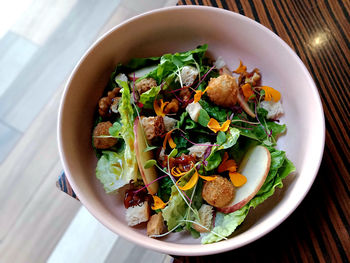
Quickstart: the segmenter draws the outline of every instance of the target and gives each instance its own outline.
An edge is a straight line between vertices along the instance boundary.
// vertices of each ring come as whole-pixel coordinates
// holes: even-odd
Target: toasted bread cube
[[[201,233],[210,232],[207,229],[211,229],[210,228],[212,223],[213,215],[213,207],[209,205],[205,204],[204,203],[198,211],[200,220],[200,222],[199,223],[207,228],[206,229],[196,224],[193,224],[193,228],[199,232]]]
[[[155,235],[159,235],[163,233],[164,229],[164,221],[161,211],[160,213],[152,215],[150,219],[147,224],[147,234],[148,236]]]
[[[150,215],[150,211],[149,207],[148,202],[144,202],[140,205],[129,207],[126,211],[126,220],[129,226],[134,226],[139,224],[143,222],[147,222],[149,219]]]

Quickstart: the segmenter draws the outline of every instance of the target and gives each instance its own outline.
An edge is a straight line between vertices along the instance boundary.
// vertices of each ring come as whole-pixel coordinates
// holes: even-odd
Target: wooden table
[[[332,0],[311,1],[295,0],[265,0],[221,0],[181,0],[178,5],[207,5],[227,9],[244,15],[262,24],[280,36],[300,57],[310,72],[318,88],[325,114],[326,124],[326,143],[322,163],[317,177],[314,184],[309,193],[301,204],[289,218],[272,232],[255,242],[242,248],[223,254],[201,257],[176,257],[176,262],[346,262],[350,262],[350,178],[349,173],[350,145],[350,90],[349,86],[350,80],[350,55],[349,48],[350,20],[349,22],[350,1]]]
[[[350,262],[350,177],[349,170],[350,150],[349,145],[350,117],[350,64],[349,40],[350,28],[349,14],[350,10],[350,1],[332,0],[313,1],[293,0],[276,1],[272,0],[263,1],[259,0],[181,0],[178,5],[207,5],[227,9],[244,15],[262,24],[277,34],[295,51],[305,64],[315,81],[319,91],[325,113],[326,125],[326,143],[322,163],[316,180],[310,191],[302,203],[287,220],[274,230],[262,238],[246,246],[227,253],[202,257],[175,257],[175,262],[328,262]],[[67,187],[66,191],[72,194],[71,190],[66,180],[60,180],[62,188]]]

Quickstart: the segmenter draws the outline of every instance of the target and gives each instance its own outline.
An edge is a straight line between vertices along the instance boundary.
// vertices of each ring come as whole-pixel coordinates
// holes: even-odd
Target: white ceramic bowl
[[[60,106],[58,129],[59,150],[66,174],[76,194],[87,209],[109,229],[129,240],[147,248],[174,255],[202,255],[218,253],[238,248],[261,237],[276,227],[290,215],[304,198],[311,186],[317,173],[323,153],[325,134],[324,115],[316,86],[302,62],[288,45],[268,29],[252,20],[235,13],[215,8],[190,6],[159,9],[133,18],[117,26],[103,36],[87,51],[74,70],[66,87]],[[125,62],[134,57],[160,56],[164,53],[186,51],[204,43],[209,43],[208,55],[214,58],[222,56],[232,70],[237,66],[240,59],[248,66],[248,71],[256,67],[261,70],[264,84],[274,87],[282,93],[282,101],[285,113],[281,121],[287,124],[287,133],[278,140],[278,148],[285,150],[288,157],[296,164],[297,173],[288,177],[285,181],[285,187],[255,209],[251,210],[246,220],[228,241],[201,246],[200,241],[181,233],[172,234],[160,240],[148,238],[143,228],[132,228],[127,226],[124,217],[125,210],[120,197],[107,195],[95,177],[95,167],[97,160],[91,146],[91,138],[94,110],[110,75],[117,63]]]

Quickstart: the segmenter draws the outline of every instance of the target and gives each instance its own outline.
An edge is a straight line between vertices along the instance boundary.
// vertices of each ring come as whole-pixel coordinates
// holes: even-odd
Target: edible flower
[[[203,180],[210,181],[214,180],[218,177],[216,176],[204,176],[200,175],[196,169],[195,168],[195,173],[194,173],[189,181],[183,186],[179,186],[179,190],[180,189],[184,191],[191,189],[195,186],[197,182],[199,177],[203,179]],[[176,185],[182,179],[180,178],[177,182]]]
[[[223,160],[219,167],[218,168],[218,172],[221,173],[225,171],[229,171],[229,176],[231,180],[231,181],[235,187],[239,187],[243,185],[247,182],[247,178],[243,175],[237,172],[236,173],[237,167],[237,166],[236,162],[232,159],[228,159],[229,157],[227,152],[226,151],[223,157]]]
[[[172,133],[174,129],[170,131],[165,135],[165,137],[163,142],[163,146],[164,150],[166,148],[166,144],[169,143],[169,145],[173,150],[176,146],[176,145],[171,136],[171,132]]]
[[[209,86],[203,91],[199,90],[196,90],[195,92],[196,94],[194,96],[194,103],[196,103],[200,100],[202,95],[204,95],[207,90],[208,90]]]
[[[272,98],[274,102],[278,102],[280,100],[281,96],[280,92],[276,90],[271,87],[267,86],[262,86],[261,89],[263,89],[265,92],[265,101],[271,101]]]
[[[223,158],[222,163],[220,164],[218,168],[218,172],[221,173],[225,171],[234,172],[236,172],[237,168],[237,166],[236,162],[232,159],[228,159],[229,157],[227,152],[225,152]]]
[[[243,74],[242,73],[246,72],[247,68],[247,67],[243,65],[242,61],[240,59],[240,64],[236,70],[232,72],[239,74]]]
[[[218,133],[216,132],[221,131],[226,132],[228,129],[231,122],[230,120],[227,120],[220,126],[219,122],[216,119],[212,118],[211,118],[207,125],[207,127],[213,131],[213,132]]]
[[[158,196],[152,195],[154,203],[151,208],[154,210],[163,209],[167,204],[168,203],[164,203]]]
[[[171,170],[171,174],[176,177],[179,177],[184,175],[188,172],[181,172],[179,168],[177,167],[173,167]]]
[[[161,99],[158,101],[156,100],[155,99],[153,104],[154,110],[157,116],[162,116],[163,118],[166,114],[164,113],[164,109],[167,104],[169,104],[169,102],[163,102],[163,99]],[[160,101],[160,105],[159,104]]]
[[[243,175],[237,172],[229,172],[229,176],[231,180],[231,181],[235,187],[239,187],[243,185],[247,182],[247,178]]]
[[[250,84],[248,83],[247,83],[243,85],[242,88],[243,94],[244,96],[246,101],[248,101],[250,97],[254,95],[254,93],[252,89]]]

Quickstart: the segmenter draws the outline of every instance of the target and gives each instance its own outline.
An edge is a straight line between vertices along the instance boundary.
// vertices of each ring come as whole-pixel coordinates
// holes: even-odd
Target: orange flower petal
[[[242,88],[243,94],[247,102],[248,101],[250,97],[254,95],[254,93],[252,89],[250,84],[248,83],[247,83],[243,85]]]
[[[242,73],[246,72],[247,67],[243,65],[242,61],[240,59],[240,64],[236,70],[232,72],[239,74],[243,74]]]
[[[243,185],[247,182],[247,178],[243,175],[237,172],[233,172],[232,174],[230,171],[229,176],[231,180],[231,181],[235,187],[239,187]]]
[[[188,190],[194,187],[196,184],[198,180],[199,176],[197,170],[192,176],[190,180],[183,186],[179,186],[179,189],[184,190],[182,191]]]
[[[280,92],[276,90],[271,87],[267,86],[263,86],[261,87],[265,92],[265,99],[266,101],[270,101],[272,98],[274,102],[278,102],[280,100],[281,96]]]
[[[177,168],[173,167],[171,170],[171,174],[176,177],[182,176],[186,174],[188,172],[182,172]]]
[[[153,197],[152,195],[154,203],[151,208],[154,210],[161,209],[163,209],[167,204],[168,203],[164,203],[158,196],[153,195]]]
[[[196,103],[200,100],[202,95],[202,91],[200,90],[196,90],[195,92],[196,94],[194,96],[194,103]]]
[[[168,143],[169,141],[169,146],[173,149],[176,147],[176,143],[175,143],[170,135],[169,134]]]
[[[222,125],[220,130],[224,132],[226,132],[228,129],[230,125],[231,121],[230,120],[226,120]]]
[[[218,172],[221,173],[225,171],[235,172],[237,168],[237,166],[236,162],[232,159],[228,160],[227,160],[221,163],[218,168]]]
[[[207,125],[207,127],[216,133],[219,131],[220,131],[221,127],[219,123],[216,119],[212,118],[211,118]]]
[[[171,133],[174,131],[172,130],[168,132],[165,136],[163,143],[163,147],[165,150],[167,142],[169,142],[169,146],[172,148],[175,148],[176,146],[176,145],[172,138],[171,137]]]
[[[163,117],[165,116],[164,109],[164,107],[170,102],[163,102],[163,99],[160,99],[159,101],[155,100],[154,99],[153,107],[155,112],[157,116],[161,116]],[[160,102],[160,106],[159,107],[159,102]]]
[[[218,177],[216,176],[203,176],[199,174],[199,177],[203,179],[203,180],[210,181],[214,180]]]

